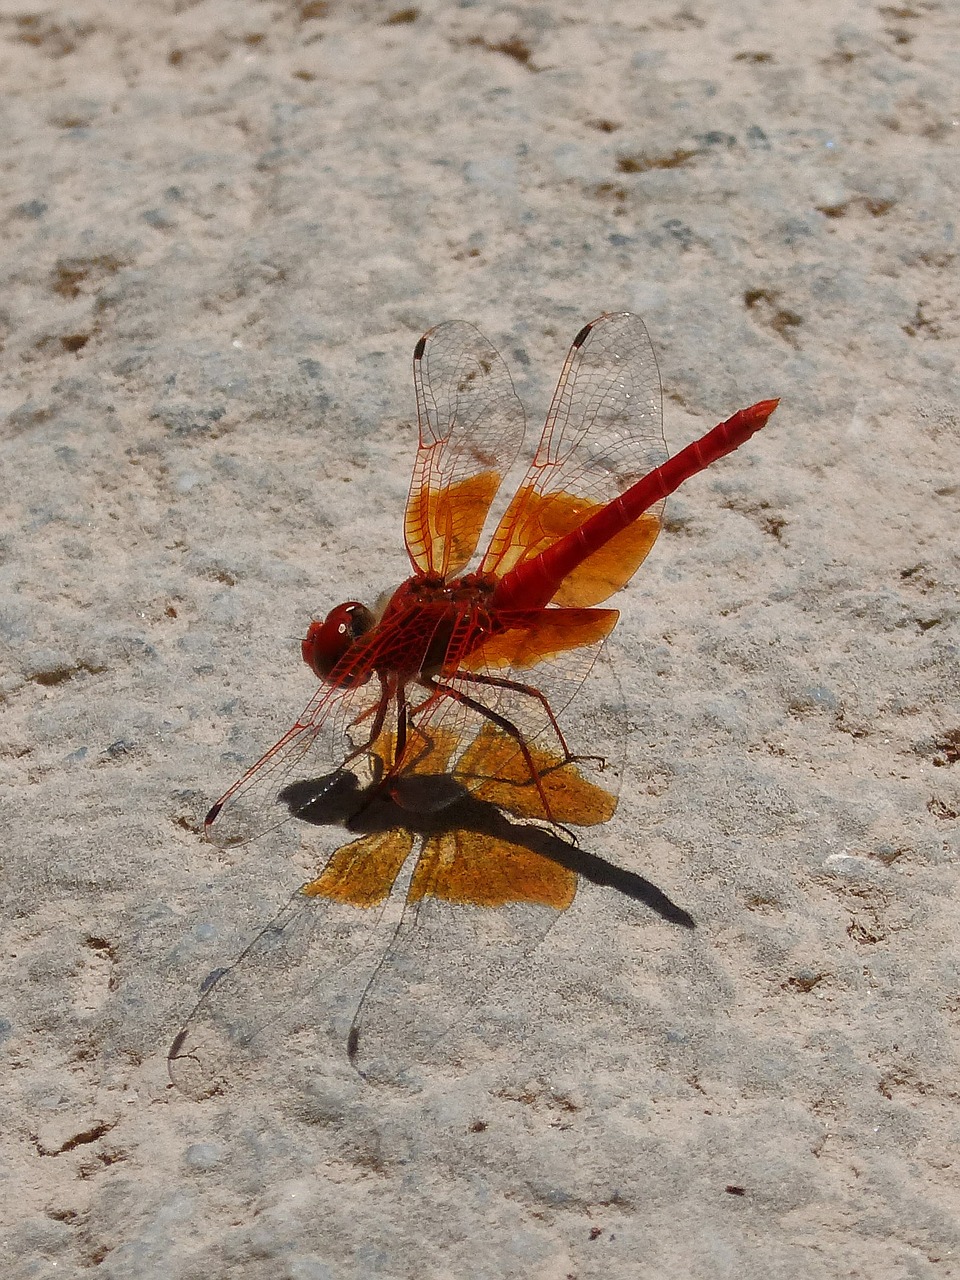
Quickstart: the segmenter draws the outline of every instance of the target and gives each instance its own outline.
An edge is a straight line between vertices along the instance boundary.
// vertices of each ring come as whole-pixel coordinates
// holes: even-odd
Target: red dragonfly
[[[348,600],[309,626],[301,653],[321,684],[295,725],[212,806],[205,827],[219,841],[245,840],[293,816],[315,822],[338,784],[352,778],[355,813],[389,802],[393,818],[334,854],[321,876],[294,896],[356,909],[386,900],[419,832],[424,844],[406,894],[422,927],[424,901],[486,907],[514,904],[563,909],[573,898],[573,873],[535,852],[505,871],[507,841],[488,834],[471,839],[423,828],[469,792],[523,818],[590,825],[610,817],[615,803],[607,788],[586,778],[586,765],[604,760],[574,754],[557,719],[585,679],[620,614],[601,604],[629,581],[658,536],[664,499],[683,482],[738,447],[764,426],[779,401],[768,399],[740,411],[668,460],[663,436],[660,380],[651,341],[639,317],[612,312],[582,327],[569,350],[536,452],[473,571],[467,570],[503,479],[520,450],[525,416],[498,351],[471,324],[441,324],[420,338],[413,355],[420,438],[403,528],[413,574],[374,606]],[[259,953],[291,927],[303,903],[293,902],[252,947]],[[198,1013],[206,1021],[220,980],[211,986],[170,1053],[183,1058]],[[289,969],[285,961],[275,999],[282,1003]]]

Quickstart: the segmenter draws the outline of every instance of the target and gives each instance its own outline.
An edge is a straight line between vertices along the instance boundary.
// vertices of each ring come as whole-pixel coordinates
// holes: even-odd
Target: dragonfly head
[[[351,601],[342,604],[333,609],[322,622],[315,620],[311,623],[301,647],[303,659],[320,679],[326,681],[337,666],[348,653],[356,642],[374,626],[375,620],[373,613],[362,603]],[[363,673],[347,671],[343,684],[361,684],[369,677],[369,672]]]

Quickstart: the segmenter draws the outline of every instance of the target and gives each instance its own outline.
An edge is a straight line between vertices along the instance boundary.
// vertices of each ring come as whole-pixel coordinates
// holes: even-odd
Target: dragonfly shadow
[[[694,919],[651,882],[583,849],[563,827],[510,812],[477,795],[447,773],[394,778],[388,787],[345,769],[287,786],[276,797],[292,816],[314,826],[347,830],[355,839],[332,854],[320,876],[299,889],[229,967],[213,972],[167,1054],[171,1079],[186,1096],[200,1098],[264,1078],[278,1054],[297,1071],[315,1055],[317,1032],[331,1016],[331,976],[362,954],[417,839],[421,845],[392,935],[355,1008],[346,1043],[348,1060],[365,1080],[399,1080],[413,1063],[429,1061],[456,1028],[469,1024],[470,1011],[543,938],[573,898],[577,874],[645,905],[669,922],[692,930]],[[591,792],[582,782],[574,793],[589,800]],[[459,928],[463,945],[452,947],[450,939]],[[518,810],[530,798],[515,798]]]
[[[406,788],[400,798],[378,783],[364,785],[357,776],[344,768],[322,777],[298,782],[284,788],[276,799],[290,810],[291,815],[314,826],[340,826],[356,836],[369,836],[400,829],[425,840],[446,834],[467,832],[541,856],[597,885],[611,889],[649,908],[669,923],[692,929],[696,927],[693,917],[650,880],[582,848],[565,828],[530,819],[516,818],[489,801],[481,800],[447,774],[421,775],[403,781],[415,789]]]

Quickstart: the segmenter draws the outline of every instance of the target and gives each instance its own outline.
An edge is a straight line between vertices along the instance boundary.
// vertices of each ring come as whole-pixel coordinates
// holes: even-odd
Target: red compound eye
[[[323,622],[311,621],[306,637],[302,642],[302,658],[320,679],[326,680],[337,665],[348,653],[357,640],[370,630],[374,621],[372,613],[363,603],[352,601],[339,605],[331,611]]]

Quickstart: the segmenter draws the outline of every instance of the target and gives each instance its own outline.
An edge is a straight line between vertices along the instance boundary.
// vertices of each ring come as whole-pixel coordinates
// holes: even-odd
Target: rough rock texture
[[[960,804],[958,302],[958,13],[950,3],[571,2],[540,5],[213,0],[129,5],[16,1],[3,5],[0,353],[0,809],[6,877],[3,974],[4,1275],[315,1280],[362,1278],[948,1277],[958,1274],[960,1219],[956,901]],[[406,575],[400,523],[414,443],[410,350],[429,325],[456,316],[476,322],[508,360],[535,428],[571,337],[586,319],[619,308],[643,313],[657,346],[673,450],[753,399],[783,397],[767,431],[674,497],[660,543],[627,592],[611,650],[629,708],[629,749],[619,812],[583,843],[655,884],[696,919],[690,932],[621,894],[587,885],[534,953],[512,968],[449,1053],[391,1082],[362,1079],[346,1061],[345,1028],[384,938],[364,950],[355,976],[316,974],[329,1011],[307,1051],[278,1035],[256,1081],[196,1102],[168,1083],[164,1052],[209,973],[233,959],[338,842],[331,831],[222,851],[200,839],[199,823],[212,798],[290,722],[315,687],[297,652],[307,621],[344,598],[370,599]],[[453,921],[444,944],[454,956],[470,929]]]

